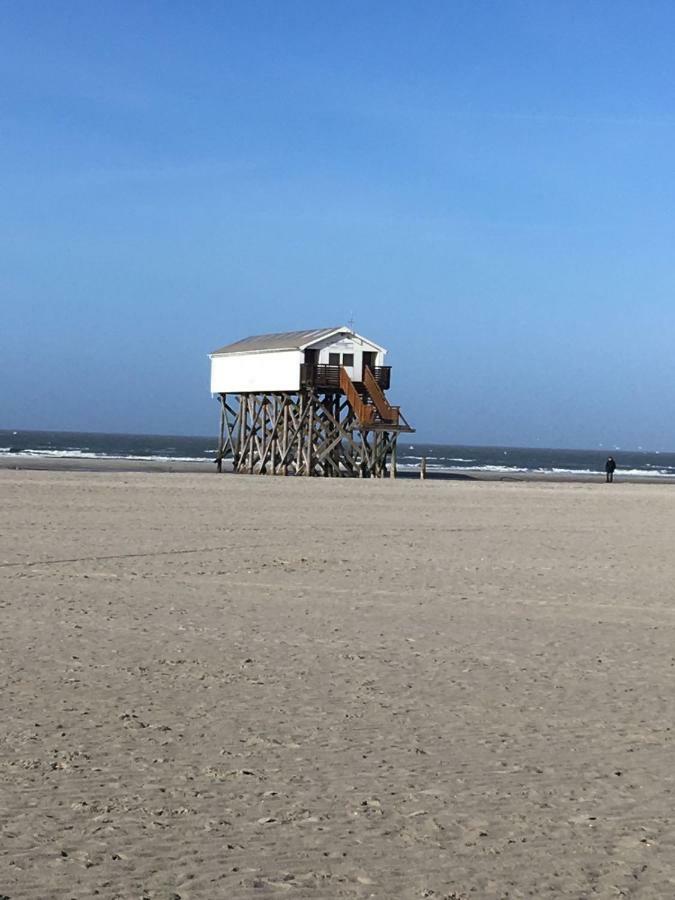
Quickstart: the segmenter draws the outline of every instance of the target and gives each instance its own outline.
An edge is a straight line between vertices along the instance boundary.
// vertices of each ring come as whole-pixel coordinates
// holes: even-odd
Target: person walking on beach
[[[614,476],[614,472],[616,468],[616,463],[613,457],[609,456],[605,464],[606,480],[607,483],[612,483]]]

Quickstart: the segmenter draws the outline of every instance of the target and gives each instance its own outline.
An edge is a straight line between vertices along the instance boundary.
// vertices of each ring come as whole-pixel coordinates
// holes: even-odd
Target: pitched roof
[[[343,331],[348,334],[354,334],[348,327],[338,327],[251,336],[222,347],[214,351],[211,355],[222,355],[238,353],[280,350],[301,350],[324,338]]]

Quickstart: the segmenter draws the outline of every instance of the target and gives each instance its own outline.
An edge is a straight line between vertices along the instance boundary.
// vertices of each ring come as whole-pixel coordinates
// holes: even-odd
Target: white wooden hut
[[[412,430],[397,407],[391,405],[384,394],[390,384],[390,367],[384,365],[386,349],[346,327],[327,328],[252,336],[224,346],[211,353],[211,390],[221,401],[221,428],[217,460],[221,468],[222,460],[231,455],[235,471],[272,474],[341,475],[384,475],[390,458],[394,474],[397,433]]]
[[[304,375],[309,375],[315,365],[334,368],[344,367],[352,381],[363,382],[365,365],[376,371],[384,366],[385,349],[346,327],[329,328],[254,336],[229,344],[211,353],[211,391],[215,394],[224,393],[237,394],[249,392],[299,391]]]

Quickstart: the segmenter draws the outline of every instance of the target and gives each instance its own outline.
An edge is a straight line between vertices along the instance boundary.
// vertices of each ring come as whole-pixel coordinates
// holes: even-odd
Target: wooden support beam
[[[224,422],[227,435],[227,440],[224,445],[223,452],[226,456],[228,451],[234,456],[236,455],[236,448],[233,433],[235,429],[236,425],[235,425],[238,414],[223,400]]]
[[[277,437],[278,431],[278,423],[277,419],[278,415],[278,399],[275,394],[272,400],[272,416],[273,424],[271,429],[270,442],[270,456],[271,474],[277,474],[276,461],[277,463],[277,447],[278,441]]]
[[[239,403],[228,403],[226,395],[220,395],[221,413],[218,453],[222,459],[231,453],[235,472],[285,475],[292,471],[295,475],[333,477],[385,477],[391,460],[390,477],[396,477],[396,432],[366,428],[359,421],[345,396],[334,390],[317,391],[313,388],[292,393],[242,394],[237,399]]]
[[[226,415],[225,410],[225,394],[219,395],[220,405],[220,421],[219,438],[216,459],[217,472],[222,473],[222,463],[224,452],[224,439]]]
[[[283,401],[283,415],[282,438],[282,444],[280,456],[281,457],[280,461],[281,475],[288,476],[288,465],[286,461],[288,449],[289,423],[289,412],[290,398],[285,397]]]
[[[306,442],[306,476],[310,477],[313,473],[313,469],[314,415],[314,409],[315,401],[313,392],[310,392],[308,400],[309,404],[308,429],[308,438]]]
[[[302,474],[303,458],[303,443],[302,436],[299,426],[296,431],[297,437],[296,470],[296,475]],[[304,420],[306,401],[305,394],[301,392],[299,400],[299,416],[300,420]]]

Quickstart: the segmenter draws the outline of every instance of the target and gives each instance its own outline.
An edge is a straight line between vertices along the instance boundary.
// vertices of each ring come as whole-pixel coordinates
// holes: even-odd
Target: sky
[[[231,2],[0,2],[0,427],[209,435],[218,429],[217,404],[209,395],[209,351],[246,335],[345,324],[388,348],[392,374],[391,401],[400,405],[422,441],[590,448],[600,445],[675,450],[675,215],[675,5],[670,2],[478,0],[282,0]]]

